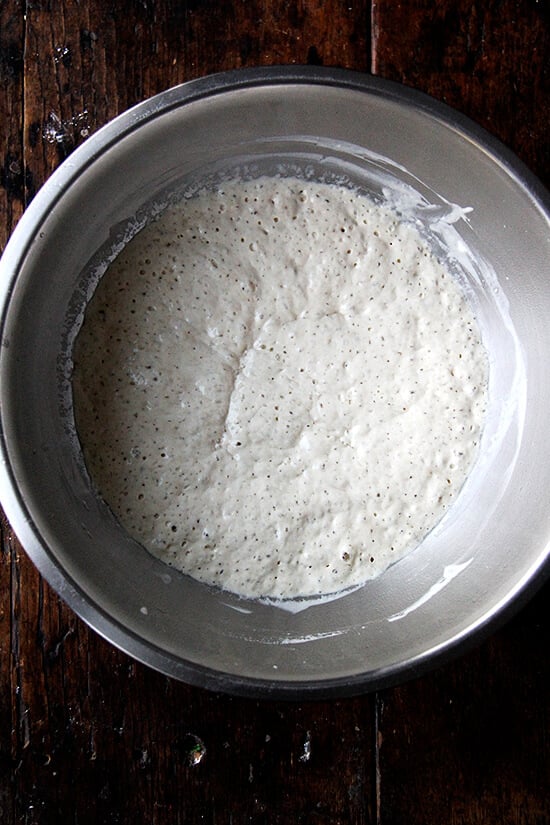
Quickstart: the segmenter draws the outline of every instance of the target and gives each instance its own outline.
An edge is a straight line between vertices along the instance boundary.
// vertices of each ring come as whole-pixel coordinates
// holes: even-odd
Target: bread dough
[[[73,394],[76,425],[88,468],[96,487],[127,531],[157,557],[195,578],[247,597],[287,598],[332,593],[373,578],[414,547],[436,526],[459,492],[477,455],[487,401],[488,360],[474,315],[457,282],[414,227],[350,188],[295,179],[262,178],[248,182],[234,181],[179,202],[137,234],[109,267],[91,300],[74,348]]]

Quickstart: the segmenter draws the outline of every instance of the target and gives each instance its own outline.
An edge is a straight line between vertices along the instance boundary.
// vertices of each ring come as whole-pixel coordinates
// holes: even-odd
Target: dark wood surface
[[[144,823],[148,825],[276,823],[411,825],[548,825],[550,821],[550,671],[548,657],[548,586],[491,638],[454,662],[402,686],[354,699],[297,703],[235,699],[177,683],[134,662],[88,629],[40,578],[4,519],[1,524],[0,587],[0,823]],[[548,186],[550,182],[550,10],[548,0],[411,0],[399,3],[386,0],[142,0],[0,0],[0,244],[5,242],[27,203],[56,166],[93,131],[128,106],[171,85],[221,69],[276,63],[321,63],[372,72],[422,89],[462,111],[507,143]]]

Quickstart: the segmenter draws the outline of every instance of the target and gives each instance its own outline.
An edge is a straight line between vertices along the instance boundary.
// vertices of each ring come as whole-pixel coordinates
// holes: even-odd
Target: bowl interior
[[[372,81],[327,83],[282,75],[276,81],[196,83],[172,90],[114,121],[80,148],[37,196],[10,243],[3,262],[4,314],[1,355],[4,506],[27,551],[58,590],[89,623],[129,653],[168,673],[203,685],[240,692],[348,692],[394,679],[447,650],[489,621],[527,585],[545,562],[550,530],[546,493],[550,485],[550,449],[544,436],[550,384],[546,363],[550,349],[549,232],[548,214],[519,171],[466,125],[413,94]],[[422,545],[375,580],[339,599],[275,605],[244,600],[198,583],[161,564],[127,536],[95,494],[86,472],[75,433],[70,400],[71,347],[86,303],[109,259],[144,222],[173,198],[228,176],[254,177],[263,174],[295,175],[355,184],[414,219],[463,282],[478,315],[491,364],[490,407],[479,460],[452,510]]]

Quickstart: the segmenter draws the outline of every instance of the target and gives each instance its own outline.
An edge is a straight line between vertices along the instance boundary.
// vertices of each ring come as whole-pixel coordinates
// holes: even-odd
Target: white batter
[[[331,593],[372,579],[417,544],[437,524],[461,488],[476,456],[487,401],[488,361],[473,314],[454,279],[434,257],[416,229],[347,188],[290,179],[265,178],[247,183],[235,182],[183,201],[139,233],[108,269],[90,303],[75,346],[73,387],[76,422],[87,465],[98,489],[129,533],[159,558],[198,579],[245,596],[283,598]]]

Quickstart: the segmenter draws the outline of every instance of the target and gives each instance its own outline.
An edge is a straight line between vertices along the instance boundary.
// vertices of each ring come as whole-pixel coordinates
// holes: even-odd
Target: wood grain
[[[549,626],[547,608],[549,592],[547,587],[519,617],[468,656],[421,679],[380,695],[380,769],[382,777],[381,797],[382,801],[381,821],[395,824],[439,822],[479,824],[497,822],[504,825],[548,822],[548,783],[550,776],[550,762],[545,742],[548,732],[548,690],[550,671],[546,650]]]
[[[548,659],[544,642],[548,629],[548,586],[520,615],[473,652],[431,674],[380,694],[342,701],[305,703],[259,702],[213,694],[175,682],[129,659],[87,628],[42,580],[2,519],[0,567],[0,823],[95,823],[213,823],[407,825],[439,823],[541,825],[550,821]],[[59,163],[92,132],[132,104],[179,82],[223,69],[280,63],[322,63],[378,73],[415,86],[457,107],[507,142],[542,179],[549,182],[549,18],[543,2],[445,0],[434,7],[425,0],[402,3],[330,0],[141,0],[131,4],[122,1],[6,0],[0,6],[0,239],[4,242],[30,199]]]
[[[24,208],[24,185],[25,177],[22,118],[23,96],[23,63],[24,27],[22,3],[0,4],[0,249],[3,247]],[[13,821],[14,801],[12,780],[16,757],[12,733],[17,722],[17,701],[13,671],[17,657],[17,643],[15,605],[12,599],[12,574],[17,548],[11,530],[2,516],[0,523],[0,778],[0,820]]]
[[[374,1],[373,8],[373,72],[423,90],[467,115],[507,145],[548,185],[550,180],[550,5],[545,2],[517,0],[462,0],[434,4],[427,0],[417,0],[413,3],[378,2]]]
[[[0,211],[2,218],[0,225],[0,248],[2,248],[21,214],[24,204],[24,185],[25,175],[23,153],[22,105],[23,99],[23,59],[24,29],[22,3],[14,3],[0,5],[0,122],[2,126],[0,133]]]

